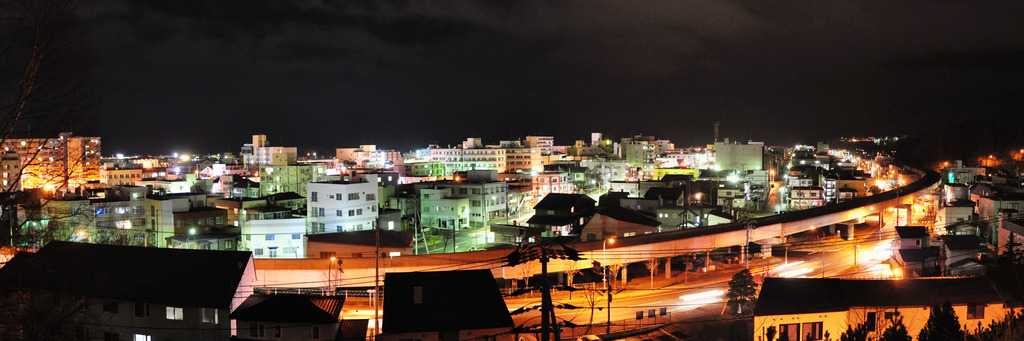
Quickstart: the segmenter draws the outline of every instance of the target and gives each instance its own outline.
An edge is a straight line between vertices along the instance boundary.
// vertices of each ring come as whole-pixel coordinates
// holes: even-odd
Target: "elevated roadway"
[[[584,253],[582,261],[554,260],[549,263],[549,272],[589,268],[594,260],[607,264],[619,264],[639,262],[652,258],[664,258],[689,253],[707,251],[744,244],[747,239],[747,221],[727,224],[617,239],[615,243],[607,245],[607,251],[603,250],[603,240],[576,243],[570,246]],[[917,181],[898,189],[837,204],[761,218],[751,224],[749,240],[775,243],[783,237],[817,228],[863,218],[932,193],[941,179],[937,172],[919,172]],[[373,286],[377,261],[372,258],[345,258],[340,267],[327,259],[256,259],[255,263],[258,287],[324,288],[337,286],[348,287],[362,287]],[[501,260],[511,249],[443,254],[386,257],[379,260],[381,278],[389,272],[436,271],[474,269],[490,269],[496,278],[516,279],[541,272],[537,262],[506,268]]]

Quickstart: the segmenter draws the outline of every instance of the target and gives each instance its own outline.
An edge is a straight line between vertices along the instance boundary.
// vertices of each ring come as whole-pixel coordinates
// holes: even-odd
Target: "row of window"
[[[294,240],[298,240],[302,238],[302,234],[300,233],[292,233],[294,234],[290,234],[291,239]],[[268,234],[266,235],[265,236],[265,240],[270,241],[274,241],[276,238],[274,234]],[[287,235],[282,235],[285,236],[289,236]]]
[[[133,214],[144,214],[144,210],[143,206],[137,206],[128,208],[124,207],[115,207],[105,208],[101,207],[95,209],[95,215],[114,214],[124,214],[128,213]]]
[[[202,323],[211,324],[215,324],[219,323],[218,309],[214,308],[200,308],[200,317]],[[146,318],[150,317],[150,304],[143,302],[133,302],[133,312],[135,317]],[[165,306],[165,318],[168,320],[184,320],[184,308],[180,307]],[[104,301],[102,306],[103,312],[114,314],[119,314],[119,301]]]
[[[251,322],[250,324],[249,333],[250,337],[254,337],[263,338],[267,337],[267,329],[271,329],[272,337],[277,338],[282,338],[282,329],[281,325],[274,325],[270,327],[262,323]],[[311,339],[321,339],[320,326],[311,326],[310,335]]]
[[[282,254],[296,256],[298,255],[298,247],[284,247],[280,250]],[[278,255],[278,247],[268,247],[267,250],[268,257],[272,258],[276,258]],[[264,248],[256,248],[252,250],[255,256],[264,256]]]
[[[224,217],[217,216],[219,217],[198,218],[194,219],[181,219],[175,220],[175,227],[182,228],[192,226],[205,226],[218,224],[223,224],[224,220]]]
[[[360,200],[360,193],[349,193],[347,196],[347,200]],[[310,202],[318,202],[319,192],[310,192]],[[377,196],[373,193],[368,193],[364,196],[366,201],[375,201]],[[332,199],[341,200],[345,197],[342,193],[338,193],[330,196]]]

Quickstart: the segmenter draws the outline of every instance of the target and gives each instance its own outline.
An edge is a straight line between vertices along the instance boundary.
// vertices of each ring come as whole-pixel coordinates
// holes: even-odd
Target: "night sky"
[[[253,133],[267,134],[271,144],[333,152],[333,148],[373,143],[381,147],[405,150],[430,144],[455,144],[471,135],[491,144],[528,135],[554,135],[556,144],[569,144],[599,131],[612,138],[640,133],[670,139],[678,145],[702,145],[712,141],[712,121],[721,121],[720,137],[778,144],[812,143],[840,136],[922,134],[980,122],[1019,127],[1024,111],[1024,1],[619,1],[440,1],[431,3],[399,1],[159,1],[90,0],[81,3],[81,22],[88,31],[98,85],[100,122],[90,131],[103,137],[103,153],[237,152]]]

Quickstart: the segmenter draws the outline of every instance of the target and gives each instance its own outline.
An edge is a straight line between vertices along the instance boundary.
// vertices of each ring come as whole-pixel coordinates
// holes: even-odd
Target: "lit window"
[[[152,341],[152,336],[150,335],[138,334],[134,334],[133,340],[136,341]]]
[[[173,307],[170,306],[166,307],[166,319],[171,320],[183,320],[183,308],[179,307]]]
[[[202,308],[201,313],[202,323],[215,324],[219,323],[218,309],[214,308]]]

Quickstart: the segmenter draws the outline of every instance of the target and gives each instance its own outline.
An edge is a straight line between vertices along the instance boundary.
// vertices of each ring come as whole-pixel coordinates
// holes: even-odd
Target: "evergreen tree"
[[[883,331],[882,335],[879,339],[879,341],[912,341],[904,324],[903,323],[903,317],[896,312],[893,317],[889,326]]]
[[[1005,245],[1005,249],[998,259],[999,263],[1004,266],[1012,266],[1024,264],[1024,249],[1021,248],[1021,243],[1017,242],[1015,234],[1011,232],[1007,242]]]
[[[971,340],[992,341],[1001,341],[1020,340],[1024,339],[1024,311],[1011,311],[1001,320],[994,320],[988,327],[982,328],[969,335]]]
[[[931,307],[931,313],[926,324],[922,329],[918,337],[919,341],[964,340],[964,333],[961,328],[958,318],[951,305],[951,301],[947,301],[940,306],[936,305]]]
[[[757,285],[749,271],[750,270],[744,269],[733,276],[729,283],[729,290],[727,294],[728,300],[727,307],[737,315],[744,316],[752,314],[752,309],[756,300],[756,293]]]
[[[865,323],[861,323],[854,327],[848,326],[848,330],[840,335],[840,341],[867,341],[868,331],[867,325]]]

